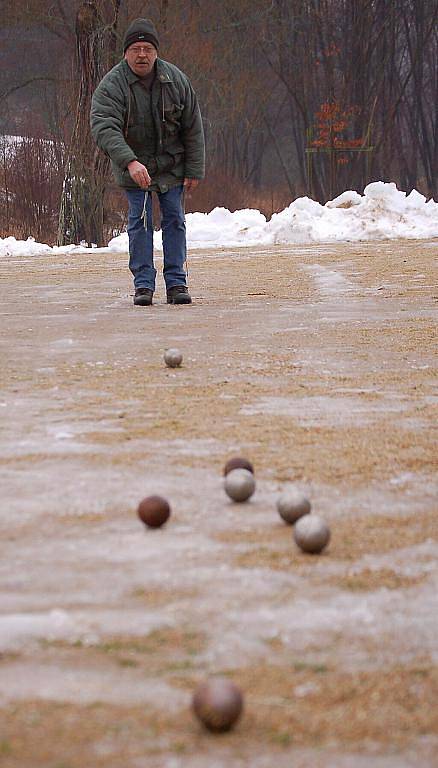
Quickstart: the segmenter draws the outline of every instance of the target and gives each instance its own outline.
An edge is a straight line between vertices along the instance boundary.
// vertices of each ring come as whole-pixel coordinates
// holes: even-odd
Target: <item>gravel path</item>
[[[192,307],[167,306],[161,276],[153,308],[133,307],[126,256],[104,254],[0,259],[1,326],[0,473],[2,490],[0,584],[0,763],[6,768],[273,768],[428,768],[438,765],[438,554],[436,430],[438,403],[436,369],[437,243],[425,241],[194,252],[189,260]],[[234,732],[219,738],[204,734],[190,714],[191,692],[207,674],[228,674],[245,692],[246,712]],[[305,493],[333,530],[329,549],[317,558],[299,553],[275,509],[276,497],[292,483]],[[224,461],[239,453],[254,462],[258,489],[248,504],[232,504],[222,490]],[[135,517],[139,500],[154,492],[169,498],[173,517],[163,530],[146,531]],[[167,369],[162,356],[168,347],[178,347],[185,357],[181,369]]]

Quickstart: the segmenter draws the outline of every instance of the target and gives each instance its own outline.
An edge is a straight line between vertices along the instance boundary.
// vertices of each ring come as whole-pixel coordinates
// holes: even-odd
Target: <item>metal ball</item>
[[[225,678],[218,677],[209,679],[198,687],[193,695],[192,704],[193,711],[202,724],[209,730],[217,733],[229,731],[235,724],[243,711],[243,696],[238,687],[231,681]]]
[[[223,471],[224,477],[228,474],[233,470],[238,468],[245,469],[254,474],[254,468],[252,463],[244,457],[237,456],[228,460],[225,465]]]
[[[253,474],[246,469],[234,469],[227,474],[224,480],[224,487],[227,494],[233,501],[239,502],[243,502],[249,499],[253,494],[255,490],[255,479]]]
[[[172,348],[165,351],[164,358],[165,364],[169,367],[173,368],[178,367],[181,365],[183,357],[182,353],[176,348]]]
[[[296,543],[302,551],[313,554],[320,553],[327,545],[330,539],[330,530],[327,524],[323,519],[316,515],[309,514],[300,518],[294,526],[293,534]]]
[[[138,506],[138,516],[143,523],[149,527],[154,528],[160,528],[169,518],[171,513],[169,504],[166,499],[156,495],[152,495],[143,499]]]
[[[311,511],[311,505],[306,496],[296,489],[292,488],[284,492],[277,500],[277,509],[279,514],[286,523],[290,524],[294,524],[297,520]]]

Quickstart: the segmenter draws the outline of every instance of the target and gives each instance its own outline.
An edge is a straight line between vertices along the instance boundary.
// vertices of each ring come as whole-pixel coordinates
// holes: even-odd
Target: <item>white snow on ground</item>
[[[258,210],[248,209],[231,212],[224,208],[216,208],[209,213],[190,213],[186,215],[188,246],[192,248],[228,247],[298,243],[303,244],[339,241],[357,241],[393,239],[424,239],[438,237],[438,203],[425,197],[414,190],[408,195],[397,189],[396,184],[378,181],[370,184],[365,188],[363,197],[354,191],[347,191],[323,205],[306,197],[297,199],[281,212],[273,215],[270,221]],[[75,251],[93,251],[82,244],[59,247],[36,243],[33,238],[18,242],[13,236],[0,240],[0,256],[37,255],[50,252],[57,253],[71,253]],[[97,250],[125,254],[128,250],[128,234],[124,233],[110,241],[107,248]],[[154,243],[157,248],[162,248],[161,232],[155,232]]]

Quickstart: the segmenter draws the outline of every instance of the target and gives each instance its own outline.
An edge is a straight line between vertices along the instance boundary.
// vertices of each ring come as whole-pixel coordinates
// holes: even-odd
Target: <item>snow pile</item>
[[[438,204],[431,200],[427,202],[425,197],[414,190],[409,195],[397,189],[394,183],[376,182],[366,186],[363,197],[352,191],[345,192],[337,198],[323,206],[308,198],[300,198],[280,213],[274,214],[271,220],[266,226],[266,232],[270,243],[299,243],[341,241],[354,241],[404,238],[430,238],[438,235]]]
[[[363,196],[353,191],[347,191],[324,205],[305,197],[297,199],[281,212],[273,215],[269,223],[260,211],[247,209],[232,213],[224,208],[215,208],[210,214],[200,213],[187,214],[187,239],[189,247],[198,248],[325,242],[336,241],[351,241],[406,238],[420,239],[438,236],[438,204],[432,200],[428,201],[414,189],[409,195],[397,189],[394,183],[375,182],[366,187]],[[111,241],[108,247],[113,251],[126,252],[128,248],[128,239],[126,233]],[[157,241],[157,246],[161,247],[161,240]]]
[[[75,252],[80,253],[91,251],[92,252],[96,250],[102,252],[109,251],[108,247],[99,249],[94,248],[88,248],[85,242],[80,245],[54,246],[52,247],[48,244],[43,244],[36,242],[34,238],[30,237],[26,240],[18,240],[11,236],[4,239],[0,238],[0,256],[32,256],[50,253],[65,253],[70,254]],[[123,251],[126,252],[126,247]]]
[[[266,228],[267,224],[265,216],[257,210],[251,209],[240,210],[232,213],[224,208],[215,208],[210,214],[198,213],[187,214],[188,243],[195,247],[207,247],[214,244],[215,246],[244,245],[267,242],[266,237]]]
[[[189,247],[195,248],[224,247],[232,245],[246,246],[267,242],[265,232],[267,222],[265,216],[256,209],[246,209],[232,212],[222,207],[218,207],[209,213],[190,213],[186,215],[187,239]],[[108,246],[112,251],[125,253],[128,249],[128,235],[124,233],[110,241]],[[154,246],[162,248],[161,232],[155,232],[154,237]]]
[[[205,248],[284,244],[305,244],[319,242],[379,240],[390,239],[421,239],[438,237],[438,203],[425,197],[414,190],[408,195],[398,189],[394,183],[379,182],[370,183],[365,189],[363,197],[354,191],[346,191],[335,199],[322,205],[306,197],[297,199],[281,212],[272,216],[268,223],[265,216],[257,210],[248,209],[232,212],[224,208],[216,208],[208,214],[202,213],[186,214],[188,246],[192,248]],[[26,241],[17,241],[12,236],[4,240],[0,239],[0,256],[11,255],[31,255],[49,252],[60,253],[89,250],[82,246],[53,247],[39,244],[30,238]],[[125,254],[128,250],[128,235],[124,233],[110,241],[106,251]],[[162,248],[161,231],[154,234],[154,243],[157,248]]]
[[[11,236],[4,239],[0,238],[0,256],[20,256],[39,255],[51,252],[53,249],[48,245],[35,242],[34,238],[30,237],[25,241],[15,239],[17,238]]]

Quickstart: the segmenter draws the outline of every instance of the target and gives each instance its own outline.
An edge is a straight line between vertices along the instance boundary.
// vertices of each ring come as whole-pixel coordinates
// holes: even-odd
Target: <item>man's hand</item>
[[[128,164],[127,168],[132,179],[137,183],[139,187],[143,189],[147,189],[151,183],[151,179],[146,167],[138,161],[134,160]]]
[[[193,179],[185,178],[184,181],[184,185],[185,189],[188,194],[192,191],[197,187],[199,183],[199,179]]]

